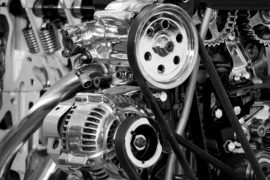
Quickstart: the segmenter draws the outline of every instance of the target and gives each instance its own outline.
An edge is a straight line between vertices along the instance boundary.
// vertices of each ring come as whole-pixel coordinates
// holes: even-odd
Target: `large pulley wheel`
[[[128,37],[128,56],[129,62],[134,74],[140,72],[143,77],[151,87],[162,89],[169,89],[177,87],[186,80],[191,73],[195,65],[198,54],[198,38],[196,29],[192,22],[192,20],[188,14],[180,7],[170,4],[155,4],[146,6],[137,16],[134,20],[131,26]]]

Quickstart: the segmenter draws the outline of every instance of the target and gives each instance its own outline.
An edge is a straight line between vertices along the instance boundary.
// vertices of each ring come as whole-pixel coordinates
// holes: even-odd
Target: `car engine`
[[[0,142],[0,179],[7,180],[50,180],[57,179],[72,180],[115,180],[120,179],[141,180],[188,180],[202,179],[217,180],[234,179],[257,180],[270,179],[270,14],[270,2],[261,0],[216,1],[212,0],[99,0],[0,0]]]

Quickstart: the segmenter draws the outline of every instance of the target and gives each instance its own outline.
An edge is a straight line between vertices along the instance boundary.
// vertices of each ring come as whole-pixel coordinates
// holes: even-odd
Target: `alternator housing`
[[[143,117],[144,115],[136,106],[133,100],[129,97],[122,95],[111,95],[100,93],[78,93],[74,99],[61,103],[50,112],[44,120],[43,129],[44,134],[48,139],[47,152],[62,170],[81,178],[86,174],[88,174],[96,179],[125,179],[127,178],[123,169],[121,168],[116,155],[114,141],[115,135],[118,125],[126,119],[134,116],[139,117]],[[153,155],[156,162],[158,160],[161,153],[161,146],[157,137],[157,147],[153,147],[156,151]],[[145,121],[142,125],[151,127],[151,125]],[[153,165],[155,161],[150,164]]]

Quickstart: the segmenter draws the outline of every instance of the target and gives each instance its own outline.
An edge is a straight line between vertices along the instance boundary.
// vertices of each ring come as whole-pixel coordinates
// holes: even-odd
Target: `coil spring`
[[[57,39],[53,29],[51,25],[47,24],[43,25],[39,33],[40,41],[41,39],[41,44],[45,54],[51,54],[58,50],[60,47]]]
[[[37,41],[37,40],[34,33],[32,28],[31,27],[27,27],[23,29],[23,33],[28,47],[30,52],[31,53],[35,54],[39,52],[40,51],[39,48]]]

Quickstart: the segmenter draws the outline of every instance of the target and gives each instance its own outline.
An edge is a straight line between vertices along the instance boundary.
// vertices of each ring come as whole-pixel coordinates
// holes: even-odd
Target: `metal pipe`
[[[57,167],[56,165],[51,158],[47,153],[47,148],[42,146],[37,146],[37,148],[30,152],[27,157],[26,164],[26,171],[24,176],[24,180],[49,180],[50,177],[57,171]]]
[[[184,135],[184,133],[188,120],[190,112],[196,85],[198,74],[200,62],[200,57],[198,57],[196,64],[192,73],[189,79],[189,80],[186,91],[186,98],[184,103],[184,107],[176,129],[176,133],[182,136]],[[206,34],[208,30],[212,15],[214,10],[210,8],[206,8],[206,9],[200,30],[200,35],[202,39],[205,39]],[[166,180],[172,180],[173,174],[174,165],[176,161],[176,159],[175,154],[171,152],[170,156],[169,157],[166,170],[165,177]]]
[[[5,170],[6,166],[10,159],[20,148],[35,131],[42,125],[43,119],[51,109],[61,101],[67,98],[72,94],[76,92],[80,86],[79,78],[73,73],[71,73],[61,79],[44,94],[40,99],[30,110],[29,114],[9,131],[2,139],[0,146],[1,157],[0,160],[0,177],[2,176]]]

